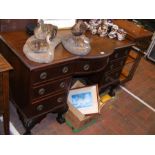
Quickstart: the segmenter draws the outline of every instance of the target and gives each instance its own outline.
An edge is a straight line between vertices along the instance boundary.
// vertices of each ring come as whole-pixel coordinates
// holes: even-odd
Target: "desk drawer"
[[[100,59],[96,60],[98,59],[93,60],[89,59],[91,60],[80,60],[77,62],[76,63],[76,71],[74,72],[79,73],[87,73],[92,72],[90,73],[102,70],[106,66],[108,62],[108,58],[107,57],[105,58]]]
[[[111,72],[117,68],[122,68],[123,67],[127,57],[123,57],[125,58],[118,59],[114,61],[110,61],[106,68],[106,72]]]
[[[110,55],[110,61],[118,59],[124,57],[128,56],[130,48],[123,48],[121,49],[116,49],[112,55]]]
[[[56,81],[48,82],[47,83],[33,88],[33,95],[32,93],[33,99],[39,98],[37,97],[42,97],[49,94],[55,93],[55,92],[64,90],[68,89],[68,86],[70,82],[71,78],[64,78],[66,79],[61,79]]]
[[[119,79],[122,69],[117,69],[119,70],[116,70],[110,73],[105,73],[103,77],[102,78],[101,83],[103,84],[107,84],[112,82],[118,79]]]
[[[32,116],[44,113],[52,110],[56,108],[61,106],[62,105],[66,103],[67,97],[67,93],[65,92],[63,93],[51,96],[48,98],[40,100],[36,102],[33,102],[33,105],[31,107],[31,114],[29,115],[34,115]]]
[[[34,71],[32,74],[32,80],[33,84],[35,84],[45,81],[53,79],[57,79],[58,77],[67,75],[72,74],[74,69],[74,64],[73,66],[70,62],[70,64],[65,64],[54,67],[49,68],[40,70],[38,71]]]

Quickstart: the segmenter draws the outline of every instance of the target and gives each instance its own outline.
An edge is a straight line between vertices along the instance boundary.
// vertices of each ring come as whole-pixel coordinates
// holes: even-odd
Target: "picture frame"
[[[95,114],[99,113],[99,107],[98,100],[99,102],[98,95],[98,85],[91,85],[93,86],[88,86],[80,88],[71,89],[68,96],[68,100],[69,104],[70,104],[80,111],[82,114],[87,115]]]

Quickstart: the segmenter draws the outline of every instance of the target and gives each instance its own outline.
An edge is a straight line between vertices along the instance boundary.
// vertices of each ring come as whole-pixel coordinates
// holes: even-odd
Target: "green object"
[[[95,122],[96,124],[96,119],[92,120],[84,125],[80,128],[74,128],[71,123],[70,121],[66,120],[66,124],[71,128],[73,129],[71,130],[75,133],[79,132],[94,124]]]

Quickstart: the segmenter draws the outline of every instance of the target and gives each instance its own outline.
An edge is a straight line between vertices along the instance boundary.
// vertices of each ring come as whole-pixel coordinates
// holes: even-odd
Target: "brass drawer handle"
[[[61,103],[63,100],[62,96],[61,98],[60,96],[57,100],[58,103]]]
[[[42,80],[47,78],[47,73],[46,72],[42,72],[40,75],[40,79]]]
[[[67,73],[69,70],[69,68],[65,66],[66,67],[63,67],[62,71],[63,73]]]
[[[61,82],[59,86],[61,87],[59,88],[64,88],[65,86],[65,82]]]
[[[83,68],[85,71],[89,70],[90,66],[89,64],[85,64]]]
[[[42,88],[38,90],[38,94],[41,95],[43,95],[45,93],[45,89],[43,88]]]
[[[38,110],[36,111],[42,111],[44,107],[43,105],[38,105],[36,109]]]
[[[118,53],[115,53],[114,58],[118,58]]]

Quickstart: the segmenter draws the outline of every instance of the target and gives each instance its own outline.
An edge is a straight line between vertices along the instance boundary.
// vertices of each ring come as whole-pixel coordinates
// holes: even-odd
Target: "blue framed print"
[[[68,97],[68,103],[70,104],[80,111],[81,113],[86,115],[87,114],[97,113],[99,112],[98,103],[98,98],[97,85],[94,85],[92,86],[79,88],[73,89],[70,90]]]
[[[74,94],[71,96],[72,100],[72,103],[75,108],[83,108],[92,106],[92,96],[91,92],[83,92],[85,93]]]

